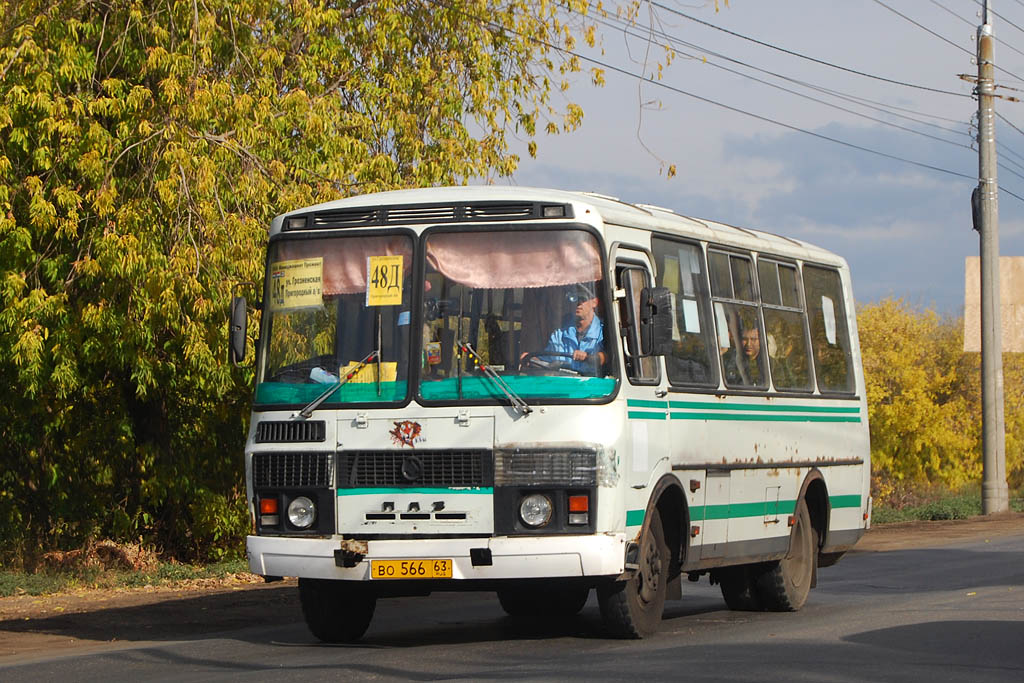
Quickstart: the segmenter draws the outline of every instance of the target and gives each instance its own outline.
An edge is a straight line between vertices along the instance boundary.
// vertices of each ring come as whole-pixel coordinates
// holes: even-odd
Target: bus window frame
[[[763,385],[731,385],[726,382],[727,375],[724,354],[719,353],[720,378],[721,386],[725,388],[726,393],[742,393],[761,396],[772,391],[769,363],[767,356],[767,347],[756,262],[756,252],[717,244],[708,244],[707,251],[709,293],[716,336],[715,340],[716,346],[720,339],[719,321],[716,309],[716,304],[750,307],[754,308],[760,341],[759,362],[766,380]],[[714,252],[728,256],[730,289],[730,297],[716,296],[711,289],[711,256]],[[751,300],[735,298],[735,284],[733,276],[732,261],[734,257],[746,260],[750,268],[752,296]],[[733,349],[735,353],[741,353],[741,345],[739,340],[734,340],[736,345]]]
[[[440,224],[427,225],[419,234],[413,271],[418,283],[426,279],[426,242],[430,235],[441,233],[456,233],[554,231],[576,230],[586,232],[596,240],[600,261],[600,271],[604,276],[599,298],[605,302],[607,320],[613,316],[613,292],[608,276],[609,250],[601,232],[591,225],[560,217],[548,223],[524,223],[512,222]],[[612,402],[618,397],[623,381],[618,369],[618,359],[617,344],[608,344],[608,325],[605,334],[607,359],[606,364],[612,371],[615,385],[607,395],[593,398],[528,398],[530,406],[545,405],[604,405]],[[501,399],[427,399],[420,396],[421,377],[419,372],[415,372],[410,384],[410,401],[425,407],[452,407],[503,406],[508,404]],[[424,287],[418,286],[412,305],[412,323],[418,331],[423,329]],[[413,358],[420,357],[423,352],[422,335],[413,335]]]
[[[843,276],[843,269],[835,266],[812,261],[801,261],[800,265],[801,275],[801,294],[804,300],[805,310],[812,362],[815,375],[815,388],[818,395],[828,398],[842,398],[846,399],[859,397],[857,382],[856,366],[854,362],[853,343],[849,321],[850,312],[846,299],[847,294],[852,291],[852,286]],[[843,315],[840,320],[837,316],[837,323],[841,320],[846,336],[848,347],[846,351],[847,367],[850,379],[851,389],[844,391],[829,389],[822,389],[818,380],[817,362],[814,357],[815,351],[811,336],[810,323],[809,305],[806,299],[806,279],[802,270],[808,267],[834,273],[838,279],[841,303],[843,307]]]
[[[396,235],[408,237],[411,242],[413,253],[412,278],[417,277],[416,262],[420,239],[413,229],[401,226],[389,228],[358,229],[345,228],[310,231],[281,232],[273,235],[269,238],[263,257],[264,285],[262,291],[262,303],[270,300],[271,279],[268,275],[270,263],[269,255],[272,246],[283,241],[314,240],[324,240],[357,237],[380,237]],[[405,398],[400,401],[342,403],[335,401],[325,401],[320,407],[326,409],[344,410],[353,409],[359,410],[380,408],[401,409],[412,403],[414,395],[414,381],[410,373]],[[273,316],[264,315],[268,308],[264,307],[260,322],[260,335],[256,343],[258,353],[254,356],[258,367],[253,382],[258,385],[262,381],[270,337]],[[257,404],[254,399],[252,413],[294,410],[301,407],[301,403],[266,403]],[[411,352],[418,340],[410,339],[409,348]],[[415,295],[410,305],[415,306]],[[410,364],[415,356],[410,355]]]
[[[645,248],[633,248],[627,244],[616,244],[614,267],[614,285],[617,290],[622,288],[624,295],[616,303],[625,302],[624,306],[629,316],[628,322],[633,344],[637,350],[636,354],[630,353],[621,319],[623,306],[616,306],[617,325],[615,346],[622,351],[624,375],[632,386],[659,386],[662,382],[662,370],[657,355],[642,355],[637,305],[639,300],[640,292],[636,292],[636,300],[631,296],[632,282],[619,284],[620,273],[635,270],[641,272],[644,278],[644,287],[652,287],[655,280],[652,254]],[[653,366],[653,377],[647,377],[642,374],[645,359],[650,359]],[[636,362],[640,373],[634,376],[626,366],[627,358]],[[647,263],[637,256],[629,254],[631,250],[646,256],[651,262]]]
[[[697,249],[700,259],[702,286],[694,298],[698,308],[698,315],[705,324],[701,332],[708,347],[709,353],[708,363],[715,376],[703,383],[687,382],[674,382],[668,370],[668,355],[665,356],[665,377],[670,389],[700,392],[717,392],[722,384],[720,355],[717,351],[717,333],[715,328],[708,259],[704,244],[697,240],[690,240],[670,234],[651,231],[651,247],[650,257],[654,266],[655,283],[658,283],[661,267],[654,255],[655,251],[654,245],[656,240]],[[675,323],[677,311],[673,310],[673,318]],[[680,297],[680,293],[673,293],[674,298]]]
[[[765,253],[757,252],[756,257],[756,268],[759,290],[761,297],[760,305],[762,322],[765,328],[765,349],[767,353],[767,324],[764,320],[765,310],[799,313],[801,317],[806,355],[809,366],[808,370],[810,386],[806,388],[778,388],[775,383],[775,378],[771,369],[771,355],[768,356],[772,391],[787,395],[814,395],[817,391],[817,380],[810,335],[802,273],[802,263]],[[765,303],[760,288],[760,265],[762,261],[772,264],[775,268],[776,273],[775,277],[779,288],[779,304],[773,304]],[[786,266],[794,268],[799,309],[783,304],[781,278],[779,274],[779,266]]]

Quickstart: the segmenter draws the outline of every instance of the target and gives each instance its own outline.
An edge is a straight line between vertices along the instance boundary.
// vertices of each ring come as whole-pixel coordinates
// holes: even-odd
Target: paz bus
[[[796,611],[804,604],[821,568],[835,563],[871,524],[867,407],[848,264],[841,257],[796,239],[684,216],[670,210],[594,194],[523,188],[453,187],[388,192],[343,199],[288,212],[271,223],[255,360],[257,386],[244,458],[253,530],[246,543],[250,571],[268,578],[297,577],[303,615],[314,637],[330,643],[362,638],[379,599],[457,590],[495,591],[501,607],[511,616],[576,615],[594,590],[604,625],[616,637],[643,637],[657,630],[666,600],[682,598],[682,579],[710,578],[732,610]],[[246,354],[246,301],[233,298],[228,355],[238,364]]]

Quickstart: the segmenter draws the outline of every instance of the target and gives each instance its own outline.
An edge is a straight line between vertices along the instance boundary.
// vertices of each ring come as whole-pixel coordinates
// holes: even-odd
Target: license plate
[[[415,559],[413,560],[371,560],[371,579],[413,579],[452,578],[452,559]]]

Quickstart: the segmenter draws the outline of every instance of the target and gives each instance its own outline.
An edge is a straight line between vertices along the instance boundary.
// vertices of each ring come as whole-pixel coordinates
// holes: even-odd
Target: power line
[[[1005,116],[998,112],[996,112],[996,116],[1014,130],[1023,135],[1024,135],[1024,131],[1023,131],[1007,119]]]
[[[805,99],[881,124],[934,140],[967,149],[972,149],[969,145],[957,142],[874,117],[779,85],[707,60],[702,60],[710,66]],[[710,51],[678,39],[663,31],[650,29],[652,34],[687,46],[743,66],[789,81],[812,88],[818,88],[773,72],[767,71],[721,54]],[[638,38],[646,37],[636,33],[630,32],[623,22],[616,22],[615,27],[611,23],[595,20],[599,23],[622,31],[626,35]],[[933,126],[945,132],[961,135],[967,135],[965,133],[897,114],[891,114],[925,125]],[[845,95],[834,93],[829,93],[836,97],[849,100]],[[682,52],[684,56],[700,59],[694,55]]]
[[[683,40],[663,30],[649,29],[652,35],[663,38],[675,44],[685,46],[767,75],[811,89],[854,104],[956,135],[970,136],[964,131],[959,131],[891,111],[887,105],[863,98],[853,96],[767,70]],[[798,92],[715,63],[702,57],[682,52],[685,56],[703,61],[708,65],[803,98],[879,123],[944,142],[967,148],[965,144],[955,142],[883,120]],[[611,19],[606,21],[594,19],[596,22],[622,32],[626,35],[643,39],[648,37],[629,31],[627,21]],[[901,108],[896,108],[926,116],[932,115]],[[960,121],[943,117],[936,117],[945,120],[960,124]]]
[[[1018,25],[990,8],[988,11],[995,16],[1008,25],[1020,31],[1024,32],[1024,28],[1022,28]],[[974,0],[975,4],[979,6],[984,7],[984,5],[978,0]]]
[[[857,75],[893,84],[937,93],[961,97],[973,97],[967,94],[919,85],[875,75],[835,64],[786,49],[746,36],[693,17],[675,9],[656,2],[650,2],[651,5],[670,13],[711,28],[759,45],[815,63]]]
[[[881,1],[882,0],[874,0],[874,2],[912,24],[952,46],[972,56],[974,55],[971,51],[935,32]]]
[[[952,10],[943,5],[936,0],[929,0],[930,2],[959,20],[974,29],[975,25],[969,20],[961,16]],[[995,40],[1002,45],[1015,52],[1023,56],[1024,56],[1024,52],[1016,48],[1009,43],[999,38],[994,36]]]
[[[977,177],[951,170],[898,156],[811,131],[717,101],[682,89],[612,64],[522,33],[513,28],[500,26],[485,18],[471,14],[447,4],[442,0],[423,0],[428,3],[441,6],[465,16],[495,31],[511,33],[551,50],[591,63],[602,68],[697,100],[729,111],[743,115],[793,131],[843,146],[929,170],[973,181]],[[1000,187],[1000,191],[1023,202],[1024,197]]]
[[[939,34],[891,7],[880,0],[872,0],[877,4],[885,8],[921,29],[973,57],[974,53]],[[994,65],[995,68],[1008,74],[1018,80],[1024,80],[1024,79],[1012,72],[1004,68]]]

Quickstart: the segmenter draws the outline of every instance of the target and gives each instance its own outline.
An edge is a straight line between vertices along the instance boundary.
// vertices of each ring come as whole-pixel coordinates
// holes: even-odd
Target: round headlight
[[[308,497],[300,496],[291,501],[288,506],[287,511],[289,522],[294,526],[301,529],[309,528],[314,522],[316,518],[316,509],[314,504]]]
[[[526,496],[521,501],[519,511],[520,517],[524,524],[531,527],[541,527],[547,524],[551,519],[553,508],[551,500],[548,496],[540,494],[531,494]]]

